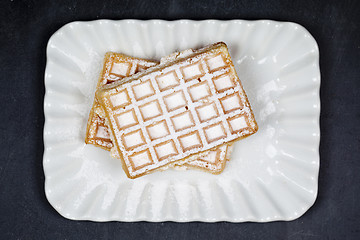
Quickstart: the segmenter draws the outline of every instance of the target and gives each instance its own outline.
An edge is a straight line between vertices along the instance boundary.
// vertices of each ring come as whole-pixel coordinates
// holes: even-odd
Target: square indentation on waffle
[[[182,148],[184,152],[196,148],[200,148],[203,146],[201,140],[200,136],[197,130],[188,134],[178,137],[178,139]]]
[[[222,92],[234,87],[235,85],[233,78],[228,74],[230,73],[227,73],[223,74],[214,78],[213,77],[213,82],[217,92]]]
[[[210,57],[205,60],[206,62],[206,64],[209,70],[209,72],[213,72],[224,68],[228,66],[227,65],[222,54],[218,54],[218,55]]]
[[[135,73],[144,71],[145,70],[150,67],[142,65],[141,64],[137,64],[137,66],[135,72]]]
[[[211,95],[210,89],[206,81],[204,81],[199,83],[198,83],[190,87],[188,91],[189,91],[190,96],[193,102],[195,102],[201,99],[203,99]]]
[[[124,77],[129,76],[132,65],[130,62],[113,62],[110,72],[110,74],[116,75],[116,76],[120,77]]]
[[[186,66],[185,66],[181,68],[181,72],[184,78],[185,82],[189,81],[193,79],[202,77],[205,73],[202,66],[200,61],[197,62]]]
[[[178,153],[178,152],[174,143],[173,140],[170,140],[159,144],[154,147],[157,157],[160,161],[171,156],[177,155]]]
[[[128,93],[126,89],[123,90],[117,93],[110,95],[109,99],[111,106],[113,109],[117,109],[125,106],[129,104],[130,104],[131,101],[129,97]]]
[[[131,165],[134,170],[137,170],[144,167],[152,164],[153,162],[150,152],[147,148],[146,150],[135,153],[134,154],[129,156],[129,160]]]
[[[229,123],[231,133],[235,133],[243,131],[247,129],[251,130],[250,129],[250,126],[247,115],[241,114],[228,119],[228,125]]]
[[[198,117],[201,122],[205,122],[214,118],[218,117],[219,115],[217,108],[214,102],[209,104],[204,105],[197,107],[196,106],[196,111],[198,115]]]
[[[224,113],[228,113],[239,109],[242,109],[243,107],[241,100],[241,99],[238,93],[236,91],[236,93],[229,95],[220,99],[220,101],[224,111]]]
[[[179,114],[172,117],[171,118],[175,131],[178,131],[183,130],[190,127],[195,126],[195,123],[191,113],[189,111],[185,111],[185,112]]]
[[[155,91],[150,81],[151,80],[147,80],[143,82],[132,87],[134,94],[136,100],[140,100],[147,97],[151,96],[156,93],[155,92]]]
[[[221,150],[219,147],[218,149],[210,151],[209,152],[208,154],[201,158],[201,160],[212,164],[215,164],[220,161],[220,154]]]
[[[118,126],[121,129],[127,128],[135,125],[138,124],[138,120],[135,113],[134,109],[131,109],[131,110],[114,115],[115,118]]]
[[[166,106],[168,112],[170,112],[180,108],[186,106],[186,100],[184,94],[182,90],[178,91],[177,91],[164,97],[164,102]]]
[[[146,143],[146,141],[140,128],[137,130],[133,131],[123,135],[122,136],[123,143],[126,149],[127,150],[131,150],[142,145]]]
[[[154,100],[139,107],[139,109],[144,120],[145,121],[146,121],[153,118],[161,115],[162,113],[161,107],[158,101],[159,100]]]
[[[226,132],[222,123],[220,122],[209,126],[205,128],[204,127],[204,132],[208,143],[210,143],[223,138],[226,138]]]
[[[95,137],[93,138],[98,139],[100,139],[104,141],[111,142],[110,136],[108,131],[107,127],[104,126],[99,124],[97,127]]]
[[[170,134],[168,127],[165,120],[162,120],[162,121],[152,124],[146,127],[147,130],[149,135],[150,139],[153,140],[164,137]]]
[[[179,85],[179,79],[175,71],[174,70],[157,76],[155,78],[158,85],[160,91],[163,91],[168,89]]]

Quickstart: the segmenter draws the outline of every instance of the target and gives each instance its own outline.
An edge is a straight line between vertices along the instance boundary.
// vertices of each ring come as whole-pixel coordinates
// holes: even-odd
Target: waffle
[[[104,85],[118,81],[120,81],[125,77],[132,75],[140,71],[142,71],[150,67],[158,64],[158,62],[151,61],[137,58],[130,57],[122,54],[109,52],[105,56],[103,69],[98,82],[96,89],[97,89]],[[100,114],[101,109],[99,104],[96,98],[95,98],[89,115],[85,140],[86,143],[95,145],[109,151],[113,146],[108,130],[108,127],[106,126],[104,116]]]
[[[108,127],[105,122],[105,113],[95,98],[90,114],[89,121],[88,120],[87,142],[97,146],[111,151],[111,156],[115,158],[121,158],[113,145],[109,134]],[[225,158],[226,152],[229,152],[231,147],[224,146],[214,150],[209,151],[207,155],[201,158],[190,161],[182,165],[182,169],[198,169],[210,172],[214,174],[218,174],[221,173],[225,166],[226,162],[229,158]],[[112,65],[116,62],[117,64],[122,63],[138,64],[142,67],[133,68],[137,70],[134,73],[145,69],[154,62],[147,61],[142,59],[133,58],[116,53],[106,53],[104,61],[104,70],[98,83],[97,87],[107,84],[122,80],[124,77],[115,75],[110,72]],[[161,63],[174,60],[177,58],[183,57],[194,52],[190,49],[182,52],[176,52],[168,56],[161,58]],[[180,165],[174,165],[173,168],[178,169]],[[130,75],[133,72],[129,72]]]
[[[221,145],[230,143],[255,133],[258,128],[245,93],[237,76],[225,43],[218,43],[194,52],[188,56],[156,66],[127,78],[123,81],[101,87],[95,94],[104,110],[109,124],[115,145],[120,155],[124,169],[129,178],[135,178],[172,164],[185,162],[205,156],[208,150],[212,150]]]

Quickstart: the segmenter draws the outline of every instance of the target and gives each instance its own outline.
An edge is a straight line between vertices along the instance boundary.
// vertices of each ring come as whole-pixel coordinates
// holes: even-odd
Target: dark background
[[[0,2],[0,67],[1,71],[0,104],[0,239],[146,239],[360,239],[360,96],[360,33],[360,1],[355,0],[349,1],[260,1],[256,0],[242,1],[138,1],[101,1],[97,0],[83,1],[27,1],[8,0]],[[44,175],[42,165],[44,112],[43,114],[44,81],[44,73],[46,61],[46,45],[49,38],[55,31],[65,24],[77,20],[112,19],[125,19],[123,18],[146,19],[245,19],[269,19],[299,23],[309,30],[318,43],[320,51],[321,85],[321,141],[320,148],[321,164],[319,178],[319,194],[314,206],[299,219],[289,222],[255,223],[245,223],[235,224],[223,222],[214,224],[204,223],[152,223],[140,222],[136,223],[71,221],[60,216],[49,204],[44,193]]]

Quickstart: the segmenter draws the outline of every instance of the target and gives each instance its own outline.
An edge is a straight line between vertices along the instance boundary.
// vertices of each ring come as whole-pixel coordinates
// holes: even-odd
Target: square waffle
[[[258,128],[248,100],[237,75],[225,43],[218,43],[196,51],[188,56],[153,67],[143,72],[127,78],[123,81],[101,87],[95,94],[105,112],[114,142],[123,164],[124,169],[129,178],[135,178],[167,166],[177,162],[184,162],[205,156],[206,152],[224,144],[228,144],[255,133]],[[164,100],[174,94],[181,96],[170,103]]]
[[[98,83],[97,88],[107,84],[122,80],[125,74],[127,75],[131,75],[146,69],[151,66],[157,64],[156,62],[131,57],[116,53],[106,53],[104,60],[104,65],[102,73]],[[95,98],[90,113],[86,137],[86,142],[105,149],[107,150],[111,150],[112,157],[116,158],[120,158],[119,155],[113,145],[109,134],[108,127],[105,122],[105,115],[102,108]],[[224,152],[229,152],[228,148],[223,147],[221,150],[216,149],[210,151],[206,156],[184,164],[184,167],[210,171],[211,173],[218,174],[224,169],[227,159],[223,153]],[[161,62],[169,61],[193,52],[191,49],[181,52],[177,52],[161,59]],[[130,72],[126,69],[124,75],[120,75],[118,70],[115,75],[112,71],[116,65],[120,67],[123,63],[126,67],[131,63],[133,68],[130,68]]]
[[[103,71],[97,85],[97,89],[102,86],[108,84],[118,81],[120,81],[125,77],[136,73],[158,64],[157,62],[136,58],[130,57],[122,54],[109,52],[105,55]],[[105,115],[101,107],[95,97],[89,116],[86,137],[86,143],[92,144],[107,150],[111,150],[111,155],[115,158],[120,158],[116,150],[113,146],[109,131],[105,121]],[[224,169],[226,161],[225,154],[219,154],[225,151],[224,148],[221,150],[215,149],[213,154],[211,150],[207,155],[202,158],[198,158],[195,162],[183,164],[189,168],[193,168],[210,171],[212,173],[218,174]],[[168,61],[192,52],[192,50],[187,50],[180,53],[175,53],[166,57],[161,59],[161,61]]]

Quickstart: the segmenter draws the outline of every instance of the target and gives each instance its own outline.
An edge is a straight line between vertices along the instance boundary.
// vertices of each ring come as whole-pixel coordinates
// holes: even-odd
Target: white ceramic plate
[[[81,220],[106,221],[203,221],[207,222],[224,221],[238,222],[249,221],[262,222],[280,220],[290,220],[300,217],[314,202],[317,195],[319,160],[319,117],[320,109],[319,92],[320,80],[318,47],[312,36],[302,26],[287,22],[234,20],[230,21],[164,21],[158,20],[148,21],[126,20],[116,21],[100,20],[88,22],[75,22],[65,25],[50,38],[47,49],[47,64],[45,74],[46,93],[44,103],[45,118],[44,135],[45,149],[43,163],[46,178],[45,187],[46,196],[53,207],[66,218]],[[111,158],[106,151],[84,143],[87,118],[93,99],[95,87],[102,64],[102,59],[106,51],[115,51],[142,58],[157,59],[178,50],[201,47],[219,41],[224,41],[228,46],[238,74],[247,93],[259,126],[258,133],[237,143],[231,160],[222,174],[214,175],[197,171],[181,171],[169,170],[152,174],[133,180],[127,178],[122,169],[120,161]]]

